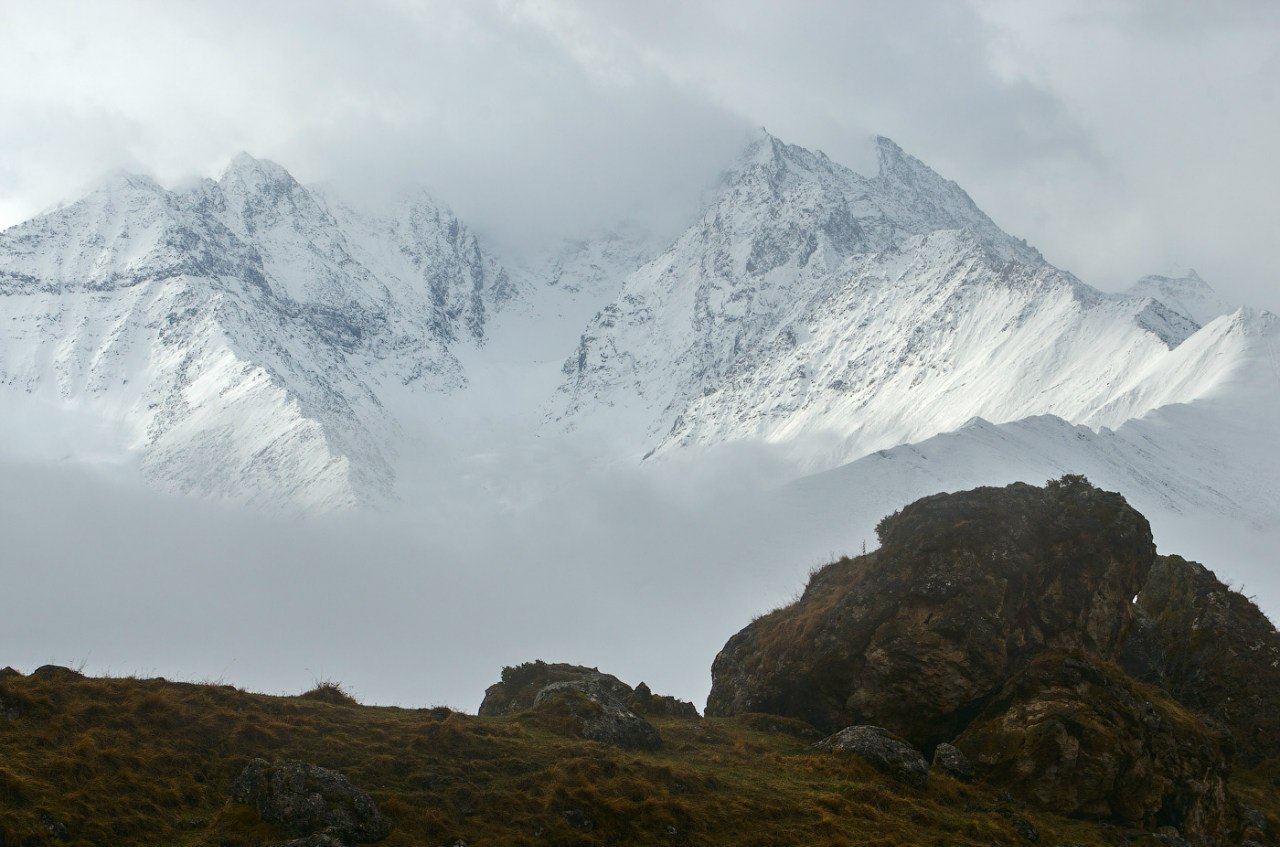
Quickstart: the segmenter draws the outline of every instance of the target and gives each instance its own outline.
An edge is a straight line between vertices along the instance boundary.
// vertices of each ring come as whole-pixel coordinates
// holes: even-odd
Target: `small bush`
[[[338,682],[327,680],[319,681],[313,688],[298,696],[303,699],[336,705],[356,706],[360,705],[358,700]]]

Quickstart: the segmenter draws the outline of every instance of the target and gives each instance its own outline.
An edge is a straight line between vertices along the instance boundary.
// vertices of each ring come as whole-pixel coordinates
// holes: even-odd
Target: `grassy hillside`
[[[396,826],[385,845],[445,845],[462,838],[471,845],[976,845],[1029,843],[1014,827],[1019,817],[1039,828],[1039,844],[1156,844],[1146,836],[1092,823],[1067,820],[1020,808],[984,786],[967,786],[936,773],[926,791],[916,791],[885,778],[854,758],[806,752],[808,727],[786,719],[751,715],[730,719],[655,719],[666,743],[657,753],[632,753],[563,737],[535,717],[485,718],[439,710],[358,706],[330,689],[299,697],[262,696],[228,687],[152,680],[83,678],[68,671],[45,670],[29,676],[0,671],[0,845],[260,845],[289,840],[260,822],[249,808],[227,802],[228,787],[251,758],[296,758],[341,771],[372,794]],[[1280,769],[1265,766],[1236,776],[1237,792],[1280,824]]]

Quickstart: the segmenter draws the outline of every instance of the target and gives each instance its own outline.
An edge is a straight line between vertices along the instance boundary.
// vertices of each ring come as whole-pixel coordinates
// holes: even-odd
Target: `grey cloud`
[[[55,2],[0,7],[0,112],[6,127],[0,158],[0,224],[76,194],[98,172],[121,166],[148,171],[167,181],[214,171],[239,149],[276,159],[305,181],[334,181],[376,193],[405,180],[424,182],[481,230],[502,241],[530,246],[630,215],[672,229],[733,151],[747,128],[758,125],[864,171],[873,165],[866,137],[885,133],[965,187],[1003,227],[1041,247],[1052,261],[1103,287],[1120,288],[1139,275],[1193,266],[1234,300],[1280,309],[1267,253],[1280,216],[1269,189],[1279,182],[1280,12],[1266,3],[1016,3],[976,0],[971,5],[921,0],[901,4],[714,0],[706,3],[543,2],[211,3],[112,2],[86,6]]]
[[[0,464],[0,556],[12,590],[0,593],[0,642],[6,645],[3,661],[29,671],[43,662],[85,666],[87,672],[218,680],[263,691],[296,693],[325,677],[341,680],[368,701],[418,706],[440,703],[473,710],[503,665],[539,658],[598,664],[628,679],[695,699],[706,696],[711,660],[722,642],[754,615],[785,600],[820,556],[773,536],[785,528],[743,493],[745,472],[725,465],[715,479],[661,481],[632,469],[585,473],[568,460],[533,481],[543,487],[539,502],[518,510],[502,509],[456,467],[444,471],[450,496],[416,503],[411,511],[310,520],[270,518],[124,488],[83,468]]]

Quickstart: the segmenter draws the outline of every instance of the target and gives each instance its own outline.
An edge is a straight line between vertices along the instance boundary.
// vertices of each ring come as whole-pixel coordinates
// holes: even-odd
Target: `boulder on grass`
[[[342,773],[296,760],[284,760],[272,764],[262,759],[254,759],[232,785],[231,796],[234,801],[253,807],[261,819],[300,839],[314,839],[303,843],[319,845],[323,843],[321,836],[344,843],[370,843],[385,839],[392,828],[369,795],[355,786]]]
[[[483,716],[495,716],[516,714],[530,710],[539,693],[548,686],[555,683],[588,679],[594,680],[597,686],[606,689],[611,696],[624,702],[634,694],[633,689],[614,676],[600,672],[597,668],[561,663],[551,663],[538,660],[511,667],[503,668],[500,681],[489,687],[477,713]]]
[[[848,727],[817,743],[811,749],[833,752],[845,752],[855,754],[869,763],[877,770],[915,788],[924,789],[928,783],[929,766],[924,756],[904,740],[880,727],[862,725]]]
[[[640,713],[671,717],[699,717],[692,704],[655,694],[643,683],[634,689],[614,676],[601,672],[596,668],[538,660],[503,669],[500,681],[487,689],[478,713],[492,716],[532,713],[554,731],[570,736],[633,749],[655,749],[662,745],[660,733]]]
[[[531,711],[559,723],[570,735],[624,748],[653,750],[661,746],[662,740],[658,730],[646,720],[635,713],[613,694],[613,689],[606,683],[594,678],[553,683],[542,689],[535,698]]]

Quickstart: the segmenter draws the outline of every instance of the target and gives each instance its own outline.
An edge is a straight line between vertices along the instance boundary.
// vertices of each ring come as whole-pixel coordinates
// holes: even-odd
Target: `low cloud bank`
[[[365,702],[411,706],[442,704],[473,711],[502,666],[538,658],[587,664],[701,704],[710,686],[709,665],[724,641],[753,617],[796,596],[810,567],[874,544],[875,519],[897,506],[830,496],[801,496],[774,488],[778,468],[766,451],[741,446],[692,462],[643,467],[598,464],[563,451],[439,455],[415,466],[431,469],[406,484],[414,496],[385,513],[306,518],[268,517],[188,499],[164,497],[75,465],[0,464],[0,626],[1,662],[28,671],[45,662],[83,667],[86,672],[215,681],[272,693],[298,693],[325,679],[340,681]],[[1280,606],[1280,583],[1266,563],[1276,537],[1172,519],[1154,519],[1160,549],[1198,557],[1273,611]]]

